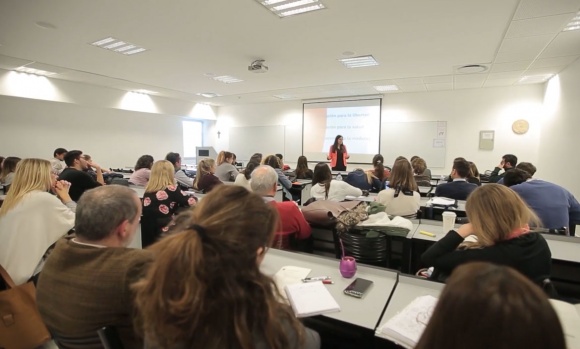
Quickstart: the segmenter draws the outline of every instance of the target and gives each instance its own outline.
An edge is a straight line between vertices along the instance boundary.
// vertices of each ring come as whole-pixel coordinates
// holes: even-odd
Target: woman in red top
[[[330,148],[329,153],[326,159],[331,161],[331,169],[334,171],[346,171],[346,167],[347,163],[346,161],[349,157],[346,146],[343,143],[343,137],[340,135],[336,135],[334,143]]]

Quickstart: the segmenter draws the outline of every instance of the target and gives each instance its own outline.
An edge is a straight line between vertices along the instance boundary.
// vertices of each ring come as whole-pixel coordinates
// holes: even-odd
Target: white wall
[[[481,171],[492,168],[500,162],[502,154],[514,153],[523,161],[537,163],[542,114],[543,86],[538,84],[520,86],[417,93],[388,94],[384,96],[382,110],[382,119],[389,121],[447,121],[446,168],[434,169],[433,173],[449,173],[454,157],[462,156],[476,163]],[[285,154],[288,163],[292,163],[300,155],[302,140],[302,101],[297,101],[223,107],[218,108],[218,118],[214,132],[219,128],[222,133],[221,138],[215,145],[222,150],[229,147],[227,131],[228,127],[276,125],[286,125],[291,130],[287,134]],[[494,151],[480,151],[478,141],[480,130],[495,130],[496,141]],[[512,122],[521,118],[527,119],[530,123],[530,131],[524,135],[515,135],[511,129]],[[259,146],[260,139],[248,139]],[[409,157],[422,154],[400,154]],[[385,159],[388,164],[395,159]],[[289,133],[293,138],[289,139]]]
[[[554,78],[550,80],[546,87],[545,103],[546,115],[543,125],[539,153],[539,157],[537,177],[556,183],[570,190],[576,197],[580,197],[580,184],[578,178],[580,171],[580,164],[577,153],[580,148],[580,139],[579,135],[580,125],[580,60],[578,60]]]

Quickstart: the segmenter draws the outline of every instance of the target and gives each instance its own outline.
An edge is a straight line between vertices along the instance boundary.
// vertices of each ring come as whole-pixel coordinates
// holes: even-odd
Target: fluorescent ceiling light
[[[196,95],[205,97],[206,98],[212,98],[222,96],[216,93],[206,92],[204,93],[197,93]]]
[[[91,43],[91,45],[99,47],[108,50],[119,53],[119,54],[130,55],[146,51],[146,49],[133,44],[131,44],[113,37],[108,37]]]
[[[295,7],[303,6],[309,4],[314,3],[319,1],[317,0],[300,0],[298,1],[292,2],[285,4],[273,7],[272,9],[276,11],[280,11]]]
[[[578,12],[572,20],[564,27],[563,31],[568,31],[579,30],[580,28],[580,12]]]
[[[521,77],[519,81],[517,82],[520,84],[527,84],[540,83],[544,82],[552,77],[555,74],[544,74],[540,75],[535,75],[525,76]]]
[[[321,4],[317,4],[319,5],[308,6],[310,7],[304,7],[297,9],[284,12],[277,14],[281,17],[285,17],[313,11],[323,9],[325,8],[325,6]]]
[[[158,92],[144,89],[140,89],[136,90],[130,91],[135,93],[146,94],[151,95],[158,94]]]
[[[348,68],[356,68],[363,67],[374,66],[378,65],[378,62],[374,59],[372,55],[368,55],[366,56],[362,56],[349,58],[339,59],[340,62]]]
[[[380,92],[386,92],[399,91],[399,89],[397,85],[384,85],[380,86],[374,86],[374,89]]]
[[[221,76],[213,77],[214,80],[222,82],[227,84],[234,83],[242,82],[243,80],[230,76],[226,76],[228,75],[224,76]]]
[[[267,1],[263,1],[262,4],[263,5],[268,6],[266,5],[271,5],[286,1],[288,0],[265,0]]]
[[[45,76],[50,76],[55,75],[58,73],[38,69],[30,68],[25,66],[21,66],[21,67],[16,68],[16,71],[25,73],[30,74]]]
[[[278,16],[281,17],[286,17],[299,14],[318,10],[326,8],[319,0],[256,0],[262,5]]]

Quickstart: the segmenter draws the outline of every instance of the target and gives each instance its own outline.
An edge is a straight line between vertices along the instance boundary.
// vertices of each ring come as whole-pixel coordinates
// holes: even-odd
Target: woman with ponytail
[[[214,159],[209,158],[205,158],[198,163],[196,176],[193,185],[194,189],[199,190],[205,193],[210,192],[215,186],[223,183],[219,178],[215,176],[216,167]]]
[[[150,248],[155,258],[145,278],[133,286],[136,293],[137,326],[143,330],[146,348],[174,349],[179,348],[225,348],[248,349],[259,348],[284,349],[312,349],[320,347],[320,339],[317,333],[304,327],[297,319],[289,306],[278,302],[279,294],[272,278],[261,273],[260,265],[273,238],[278,222],[277,210],[257,195],[240,186],[224,186],[216,188],[201,201],[185,219],[178,219],[179,223],[172,229],[172,233]]]

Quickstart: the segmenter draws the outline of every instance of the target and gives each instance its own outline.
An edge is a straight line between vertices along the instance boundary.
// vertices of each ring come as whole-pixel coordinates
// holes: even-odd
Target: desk
[[[345,200],[351,201],[355,201],[372,202],[376,201],[377,195],[379,194],[375,193],[369,193],[369,195],[367,196],[357,196],[359,197],[353,196],[347,196],[346,195]]]
[[[339,260],[311,255],[273,249],[269,249],[261,266],[261,270],[267,275],[272,276],[281,268],[285,266],[297,266],[312,269],[310,275],[314,276],[321,275],[329,275],[335,284],[326,286],[341,308],[340,312],[325,314],[323,316],[365,328],[374,331],[389,297],[396,283],[397,273],[393,271],[361,265],[359,264],[356,276],[348,280],[339,274]],[[357,277],[373,280],[374,284],[362,300],[346,295],[342,291]]]
[[[298,192],[299,190],[300,200],[300,205],[302,205],[311,198],[312,179],[296,179],[293,183],[293,185],[290,191],[294,194]]]
[[[580,237],[565,236],[548,234],[542,234],[546,240],[550,248],[552,255],[552,259],[554,259],[571,262],[580,263]]]
[[[458,208],[450,207],[447,209],[440,207],[433,207],[429,202],[432,198],[422,197],[420,199],[420,204],[423,215],[422,217],[428,219],[434,219],[441,220],[441,214],[446,210],[455,212],[457,215],[457,217],[466,217],[465,206],[467,201],[459,200],[457,202]]]

